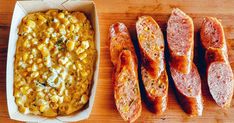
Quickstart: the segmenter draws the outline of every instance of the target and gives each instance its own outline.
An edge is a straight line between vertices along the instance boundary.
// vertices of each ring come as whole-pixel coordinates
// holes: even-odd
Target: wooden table
[[[109,51],[108,30],[110,24],[120,21],[125,23],[129,29],[133,39],[133,41],[136,41],[135,28],[135,23],[138,15],[152,15],[165,33],[166,24],[172,8],[178,7],[188,14],[193,18],[195,26],[195,42],[199,41],[198,30],[200,27],[203,17],[208,16],[214,16],[222,20],[228,44],[229,54],[229,59],[233,69],[234,67],[234,1],[224,0],[225,1],[218,0],[220,1],[207,0],[206,2],[202,0],[196,0],[176,1],[172,0],[168,1],[150,0],[121,0],[117,1],[111,0],[97,0],[95,1],[97,8],[99,17],[101,38],[101,54],[100,73],[95,101],[93,109],[90,118],[82,122],[122,122],[122,119],[116,110],[113,97],[111,76],[112,66],[109,56]],[[169,93],[168,108],[165,114],[161,116],[157,116],[147,110],[145,105],[143,102],[143,109],[141,117],[136,122],[163,122],[167,123],[172,122],[204,122],[208,123],[221,122],[234,122],[234,100],[229,110],[223,110],[216,106],[207,90],[207,85],[203,80],[203,84],[204,110],[202,117],[190,117],[186,115],[180,107],[177,102],[172,88],[169,89]],[[8,39],[12,14],[15,2],[15,0],[1,0],[0,3],[0,122],[17,122],[9,119],[6,100],[6,63]],[[195,62],[203,60],[198,57],[195,57]],[[204,80],[204,71],[201,69],[201,76]],[[197,49],[195,44],[195,52]]]

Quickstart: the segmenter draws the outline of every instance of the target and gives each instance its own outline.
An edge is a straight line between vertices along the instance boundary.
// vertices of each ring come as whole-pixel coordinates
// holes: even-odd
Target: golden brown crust
[[[123,23],[116,23],[111,25],[109,31],[110,47],[110,52],[111,60],[114,65],[115,66],[116,66],[120,52],[124,49],[127,49],[131,51],[133,56],[135,57],[135,58],[137,62],[137,56],[136,58],[135,50],[133,45],[128,31],[126,27]]]
[[[193,58],[194,40],[194,27],[193,23],[192,18],[187,15],[182,11],[177,8],[175,9],[173,9],[172,13],[168,21],[167,33],[167,37],[168,45],[170,53],[170,61],[172,66],[173,66],[179,71],[186,74],[187,73],[191,70]]]
[[[218,19],[213,17],[207,17],[205,18],[204,19],[201,27],[201,31],[200,33],[201,35],[202,45],[205,49],[212,48],[216,48],[220,49],[227,50],[226,45],[226,40],[224,35],[224,31],[222,25]]]
[[[141,54],[141,60],[142,62],[141,67],[141,71],[142,79],[146,93],[149,103],[148,103],[152,110],[151,111],[158,113],[156,114],[161,114],[166,110],[167,104],[168,84],[168,80],[167,73],[165,68],[164,53],[164,42],[163,35],[160,28],[156,22],[152,17],[148,16],[141,16],[136,23],[136,28],[137,32],[138,42]]]
[[[202,25],[200,34],[201,36],[201,40],[203,48],[206,50],[205,56],[207,69],[207,80],[210,92],[212,96],[218,105],[225,108],[229,107],[232,99],[233,93],[233,73],[228,60],[227,48],[226,41],[223,28],[222,25],[218,19],[213,17],[206,17],[203,22]]]
[[[194,63],[190,72],[191,73],[185,74],[181,73],[171,66],[170,67],[171,75],[173,79],[176,90],[176,92],[179,102],[186,113],[190,114],[192,116],[200,116],[202,115],[203,107],[203,103],[201,91],[201,81],[200,76],[197,70],[197,68]]]
[[[207,66],[208,66],[213,62],[217,61],[224,62],[229,61],[227,59],[227,55],[224,51],[223,53],[223,50],[215,48],[208,48],[205,53],[205,58]]]
[[[177,97],[181,106],[184,110],[184,111],[190,115],[195,116],[199,115],[198,116],[202,115],[203,107],[201,91],[201,81],[200,76],[195,65],[193,64],[194,34],[194,27],[192,19],[187,15],[185,13],[178,9],[174,9],[168,21],[167,36],[168,45],[170,54],[170,67],[171,75],[175,85]]]
[[[141,99],[139,86],[138,77],[138,71],[137,59],[134,48],[127,29],[125,25],[122,23],[117,23],[110,26],[110,49],[111,59],[114,66],[114,67],[112,78],[114,83],[114,94],[115,102],[117,109],[124,120],[130,122],[134,122],[141,114],[142,107],[141,103]]]

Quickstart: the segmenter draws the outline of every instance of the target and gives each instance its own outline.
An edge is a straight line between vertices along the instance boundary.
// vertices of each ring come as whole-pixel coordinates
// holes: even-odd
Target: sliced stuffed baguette
[[[170,68],[171,76],[174,82],[175,87],[178,100],[185,112],[192,116],[200,116],[202,115],[203,107],[202,95],[201,86],[201,81],[200,76],[197,70],[197,68],[193,63],[193,57],[194,41],[193,36],[194,31],[193,22],[191,18],[182,11],[178,9],[173,9],[173,10],[168,22],[167,33],[167,37],[168,45],[170,52]]]
[[[114,66],[112,78],[113,78],[114,86],[114,97],[116,106],[122,118],[126,121],[130,122],[134,122],[141,114],[142,107],[141,103],[141,99],[139,86],[138,77],[138,72],[137,57],[135,53],[134,47],[131,40],[129,33],[126,27],[123,23],[117,23],[110,26],[110,54],[111,60]]]
[[[230,64],[228,60],[227,49],[226,41],[223,28],[221,23],[216,18],[210,17],[206,17],[203,22],[202,24],[201,31],[201,38],[202,44],[204,48],[206,51],[205,56],[207,67],[207,81],[210,92],[213,98],[217,104],[218,105],[225,108],[230,107],[231,102],[233,94],[233,85],[234,87],[233,80],[233,73]]]
[[[136,28],[138,40],[139,48],[140,48],[141,58],[142,63],[141,64],[141,74],[145,92],[146,92],[146,97],[147,97],[150,105],[149,106],[154,110],[151,110],[157,113],[157,114],[161,114],[165,111],[167,106],[168,86],[168,78],[167,73],[165,68],[164,49],[164,42],[163,35],[160,28],[154,19],[150,16],[141,16],[136,23]]]
[[[168,21],[167,30],[167,41],[169,49],[170,54],[170,58],[171,66],[172,66],[180,72],[184,73],[185,74],[189,73],[192,67],[193,58],[194,40],[194,27],[192,19],[182,11],[179,9],[173,9],[170,17]]]

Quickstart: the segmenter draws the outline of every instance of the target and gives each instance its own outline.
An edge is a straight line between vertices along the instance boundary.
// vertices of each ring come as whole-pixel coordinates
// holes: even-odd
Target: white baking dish
[[[88,118],[91,112],[93,106],[98,78],[98,73],[100,53],[100,36],[99,31],[98,18],[96,10],[95,5],[92,1],[74,1],[68,0],[70,1],[64,0],[44,0],[42,1],[20,1],[16,2],[15,7],[12,18],[10,33],[8,48],[7,61],[6,83],[7,97],[8,111],[11,119],[18,120],[18,121],[35,122],[70,122],[83,120]],[[85,13],[91,21],[93,27],[95,32],[95,39],[96,47],[98,54],[95,68],[96,67],[93,78],[93,83],[91,89],[90,98],[88,103],[84,109],[73,114],[74,115],[64,116],[60,116],[53,118],[47,118],[42,116],[28,115],[20,113],[16,104],[15,103],[15,99],[13,95],[14,86],[14,60],[15,54],[16,44],[18,37],[17,33],[18,31],[18,26],[24,16],[31,12],[44,11],[48,10],[50,9],[58,9],[72,11],[81,11]]]

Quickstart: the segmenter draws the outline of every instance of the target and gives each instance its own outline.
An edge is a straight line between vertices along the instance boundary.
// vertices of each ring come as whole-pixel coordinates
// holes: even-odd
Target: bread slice
[[[139,116],[140,118],[142,107],[141,102],[141,98],[139,86],[138,75],[138,69],[137,58],[135,52],[134,47],[130,38],[128,31],[126,27],[123,23],[117,23],[110,26],[110,54],[111,60],[114,66],[113,74],[112,76],[114,84],[114,96],[115,102],[117,109],[124,120],[130,122],[134,122]]]
[[[141,54],[141,59],[142,63],[141,66],[141,74],[145,92],[146,92],[146,96],[148,101],[149,107],[151,107],[152,111],[156,112],[157,114],[161,114],[165,111],[167,107],[168,85],[168,78],[167,73],[165,68],[164,49],[164,42],[163,35],[160,28],[154,19],[150,16],[141,16],[136,23],[136,28],[137,32],[138,42]]]
[[[168,21],[167,30],[167,40],[170,53],[170,61],[172,66],[179,71],[186,74],[190,72],[192,65],[193,59],[194,39],[194,27],[192,19],[182,11],[181,10],[176,8],[177,9],[173,9],[170,17]]]

